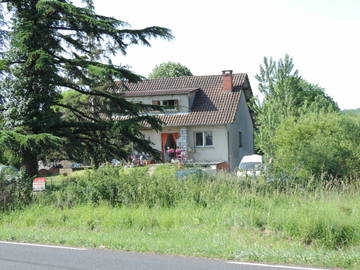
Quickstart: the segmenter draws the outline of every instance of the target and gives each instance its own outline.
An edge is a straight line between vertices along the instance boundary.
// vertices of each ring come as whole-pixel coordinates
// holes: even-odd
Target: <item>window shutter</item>
[[[152,105],[160,105],[160,101],[156,100],[153,100],[152,103]]]

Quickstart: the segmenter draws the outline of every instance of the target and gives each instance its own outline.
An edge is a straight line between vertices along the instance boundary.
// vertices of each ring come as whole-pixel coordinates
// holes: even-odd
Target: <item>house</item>
[[[162,131],[158,133],[153,130],[144,128],[143,135],[154,143],[154,148],[162,152],[163,158],[166,162],[180,153],[182,158],[193,162],[209,164],[220,164],[227,169],[234,170],[244,155],[253,154],[254,150],[253,131],[253,118],[247,102],[253,95],[248,76],[242,73],[235,74],[229,69],[219,75],[205,76],[190,76],[147,80],[134,84],[127,84],[128,91],[123,92],[124,97],[131,102],[139,102],[146,104],[164,105],[165,112],[156,114],[165,124]]]

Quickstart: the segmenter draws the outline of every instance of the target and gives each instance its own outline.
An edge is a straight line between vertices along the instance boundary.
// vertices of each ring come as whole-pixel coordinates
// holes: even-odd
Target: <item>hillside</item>
[[[343,110],[343,112],[348,113],[355,114],[359,114],[360,116],[360,108],[356,108],[358,109],[347,109]]]

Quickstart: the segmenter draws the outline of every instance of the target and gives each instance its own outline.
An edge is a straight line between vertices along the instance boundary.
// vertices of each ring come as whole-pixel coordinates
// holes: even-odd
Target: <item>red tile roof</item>
[[[127,91],[122,94],[126,97],[132,97],[151,96],[156,96],[169,95],[173,95],[188,94],[195,91],[199,89],[200,88],[187,88],[185,89],[168,89],[160,90],[152,91],[154,90],[136,91]]]
[[[233,74],[233,91],[223,91],[223,79],[222,75],[201,76],[193,76],[166,78],[147,80],[137,83],[131,83],[125,84],[129,91],[125,91],[125,96],[143,96],[147,94],[152,96],[160,94],[164,95],[171,92],[171,94],[183,94],[187,91],[197,89],[194,102],[190,112],[186,113],[171,113],[159,114],[158,117],[167,124],[165,126],[186,126],[209,125],[219,125],[232,123],[235,119],[235,117],[240,100],[242,90],[244,90],[247,98],[252,95],[250,85],[246,74],[242,73],[238,74]],[[124,87],[120,85],[116,91],[123,92]]]

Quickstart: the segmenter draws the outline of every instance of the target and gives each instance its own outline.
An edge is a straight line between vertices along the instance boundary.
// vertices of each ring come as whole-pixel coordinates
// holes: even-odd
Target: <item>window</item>
[[[178,108],[178,100],[163,100],[161,105],[165,107],[165,109],[173,110],[177,110]]]
[[[239,132],[239,147],[240,147],[244,146],[242,144],[242,132]]]
[[[178,100],[170,99],[172,100],[154,100],[152,101],[152,105],[156,105],[161,106],[159,105],[163,106],[165,110],[174,111],[179,109],[179,104]]]
[[[212,146],[213,144],[213,137],[212,132],[196,132],[195,135],[195,146],[203,147],[206,146]]]
[[[208,146],[209,146],[213,145],[213,141],[212,132],[204,132],[205,141],[205,145]]]
[[[201,132],[197,132],[195,135],[195,145],[198,146],[203,146],[203,133]]]

